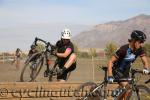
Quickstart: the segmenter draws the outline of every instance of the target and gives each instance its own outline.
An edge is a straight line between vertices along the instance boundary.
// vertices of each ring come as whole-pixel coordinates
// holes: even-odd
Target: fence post
[[[5,57],[3,52],[3,56],[2,60],[3,58],[3,62],[4,64]]]
[[[94,62],[94,57],[92,55],[92,63],[93,75],[93,82],[95,82],[95,75]]]

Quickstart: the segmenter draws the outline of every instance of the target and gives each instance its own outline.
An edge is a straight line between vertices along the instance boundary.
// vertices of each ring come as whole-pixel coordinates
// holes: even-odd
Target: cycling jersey
[[[137,50],[134,52],[132,50],[129,46],[129,44],[127,44],[123,46],[115,52],[115,56],[119,59],[114,63],[114,66],[116,66],[121,70],[127,69],[126,68],[126,66],[129,65],[135,61],[138,56],[144,56],[145,54],[145,53],[142,47]]]
[[[67,43],[69,44],[64,45],[61,40],[56,43],[57,49],[58,54],[59,53],[63,53],[67,50],[65,49],[70,49],[71,51],[71,52],[66,58],[58,57],[58,63],[63,66],[64,66],[64,65],[69,58],[72,53],[74,53],[74,47],[72,43],[72,42]]]
[[[131,48],[130,49],[129,44],[127,44],[123,46],[118,49],[115,53],[115,57],[119,58],[118,59],[115,63],[114,61],[113,68],[113,70],[116,70],[122,73],[124,75],[122,76],[128,77],[129,75],[129,70],[131,66],[131,63],[133,63],[139,55],[141,57],[145,55],[144,49],[142,47],[137,50],[133,52]]]

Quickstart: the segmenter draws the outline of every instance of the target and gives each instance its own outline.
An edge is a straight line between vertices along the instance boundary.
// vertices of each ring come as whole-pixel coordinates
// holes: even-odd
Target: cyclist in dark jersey
[[[142,46],[146,39],[146,35],[141,31],[137,30],[134,30],[131,34],[131,39],[129,39],[129,44],[124,45],[119,48],[112,57],[109,61],[108,64],[108,82],[113,82],[114,78],[117,79],[129,78],[129,72],[131,65],[136,59],[138,56],[142,58],[141,59],[143,63],[144,67],[143,72],[145,74],[149,73],[147,57],[146,58],[145,52]],[[127,82],[120,82],[119,84],[124,87],[129,83]]]
[[[31,49],[29,50],[28,57],[31,57],[33,54],[38,52],[35,45],[31,45]]]
[[[38,52],[37,48],[36,50],[36,45],[31,45],[30,49],[28,53],[28,54],[27,58],[28,57],[27,59],[28,59],[34,54]],[[39,57],[37,56],[35,56],[35,57],[30,60],[33,61],[37,61],[35,60]],[[27,61],[28,60],[26,60],[26,61]],[[26,63],[26,62],[25,61],[25,63]]]
[[[52,53],[54,53],[54,55],[56,55],[58,59],[57,58],[58,62],[58,65],[60,69],[58,72],[59,72],[59,74],[57,78],[59,82],[63,82],[67,81],[68,78],[71,71],[73,71],[76,67],[76,56],[74,52],[74,47],[71,41],[70,42],[71,35],[71,31],[68,29],[64,29],[61,33],[61,40],[57,41],[56,45],[57,51]]]

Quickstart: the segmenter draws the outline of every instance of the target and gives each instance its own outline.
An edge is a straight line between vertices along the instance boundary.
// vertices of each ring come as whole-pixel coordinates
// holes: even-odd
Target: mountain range
[[[130,35],[133,30],[140,30],[145,32],[147,36],[147,41],[145,41],[150,43],[150,15],[140,14],[140,15],[127,19],[128,20],[116,21],[108,22],[103,24],[99,24],[92,27],[91,30],[84,31],[80,33],[73,37],[73,42],[80,48],[103,48],[105,47],[107,43],[113,42],[117,44],[118,45],[122,45],[128,43],[128,39],[130,38]]]

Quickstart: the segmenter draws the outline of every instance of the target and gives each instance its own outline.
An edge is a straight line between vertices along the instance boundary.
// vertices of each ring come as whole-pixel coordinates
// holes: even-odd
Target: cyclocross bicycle
[[[126,88],[120,87],[116,89],[112,92],[112,96],[114,97],[114,100],[123,100],[122,98],[125,94],[125,93],[129,92],[127,96],[126,100],[150,100],[150,90],[147,86],[143,85],[139,85],[139,84],[137,85],[136,77],[135,77],[137,73],[142,73],[142,71],[138,69],[132,69],[130,70],[131,76],[131,78],[130,79],[122,80],[113,80],[116,82],[121,82],[125,81],[127,82],[128,80],[129,84],[129,88]],[[107,80],[107,67],[101,67],[101,69],[105,72],[104,81],[101,83],[87,82],[80,85],[74,93],[75,98],[78,98],[75,100],[107,100],[107,96],[109,95],[108,93],[107,84],[109,84]],[[146,83],[150,82],[149,80],[144,83]],[[150,76],[150,73],[149,74]]]
[[[37,52],[28,57],[22,70],[20,77],[20,81],[23,82],[30,82],[35,81],[35,80],[37,77],[43,66],[44,65],[46,65],[48,73],[49,81],[52,81],[53,77],[56,76],[57,76],[57,60],[55,60],[53,67],[49,67],[50,65],[49,60],[50,62],[49,57],[51,54],[51,53],[55,48],[54,46],[49,43],[51,42],[47,42],[41,39],[36,37],[32,45],[33,45],[37,46],[37,42],[41,42],[45,44],[44,47],[45,45],[45,49],[43,51],[39,52]],[[45,72],[44,75],[45,77]]]

